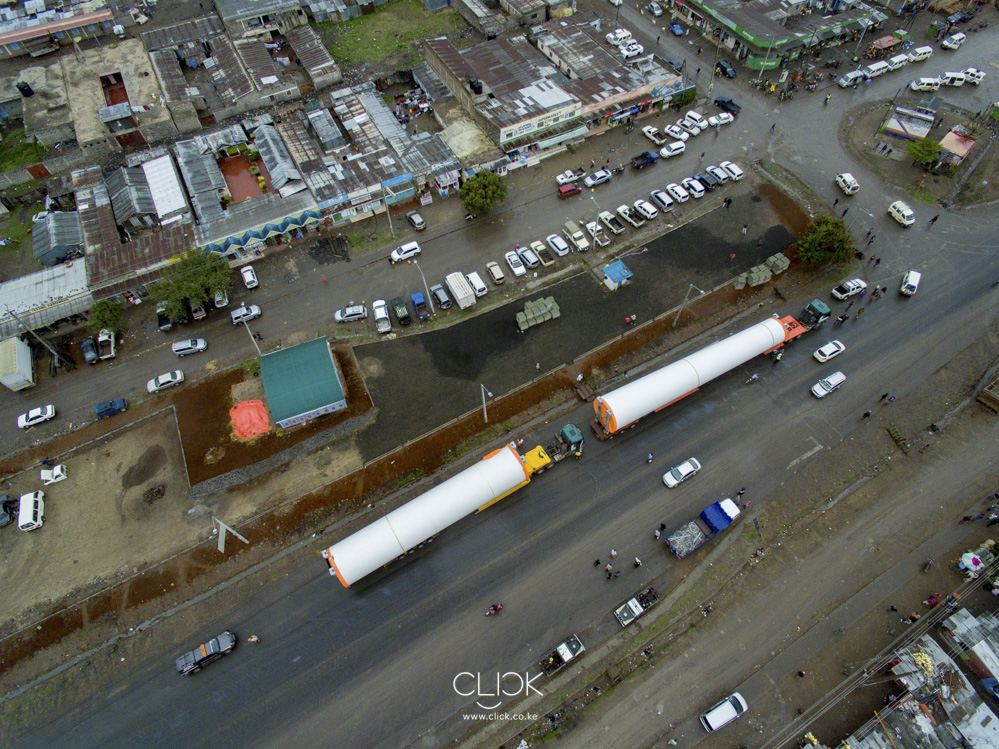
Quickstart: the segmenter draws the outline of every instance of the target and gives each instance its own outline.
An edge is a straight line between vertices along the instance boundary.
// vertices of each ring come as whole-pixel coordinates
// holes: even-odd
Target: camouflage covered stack
[[[555,301],[553,296],[527,302],[523,311],[516,314],[518,328],[522,332],[531,327],[553,319],[560,317],[559,305]]]
[[[789,267],[789,260],[780,252],[766,259],[762,264],[753,267],[749,271],[738,276],[735,281],[735,288],[740,289],[748,285],[752,287],[758,286],[768,282],[773,276],[781,273]]]

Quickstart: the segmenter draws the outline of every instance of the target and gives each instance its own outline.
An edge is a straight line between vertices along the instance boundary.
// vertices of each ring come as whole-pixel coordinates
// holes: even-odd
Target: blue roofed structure
[[[633,274],[626,266],[622,260],[617,260],[604,267],[603,272],[604,274],[603,281],[609,290],[613,291],[629,282]]]

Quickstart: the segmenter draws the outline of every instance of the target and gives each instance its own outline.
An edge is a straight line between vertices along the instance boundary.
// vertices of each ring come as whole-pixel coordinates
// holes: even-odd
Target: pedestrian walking
[[[771,134],[775,132],[776,124],[775,122],[771,127],[770,130]]]
[[[665,523],[661,523],[659,528],[660,532],[665,532],[666,528],[666,527]]]
[[[867,245],[868,247],[872,244],[876,237],[876,235],[872,235],[868,238]]]
[[[633,566],[636,568],[640,568],[642,565],[641,559],[636,556],[634,560]]]
[[[609,157],[606,161],[605,166],[608,167],[610,166],[610,161]]]
[[[877,257],[874,266],[877,267],[881,264],[882,259],[881,257]]]
[[[888,609],[888,612],[897,612],[898,610],[896,606],[894,605],[890,605]]]
[[[837,206],[840,199],[837,196],[834,201],[833,207],[835,208]]]
[[[656,42],[657,46],[660,42],[661,36],[657,36]]]
[[[763,246],[763,239],[761,238],[758,240],[757,247],[758,250],[762,248]]]
[[[744,224],[743,228],[742,229],[742,235],[746,235],[748,231],[748,224]],[[733,260],[734,258],[734,253],[733,255]]]
[[[615,549],[611,549],[610,554],[611,559],[617,558],[616,557],[618,553]]]
[[[960,522],[961,524],[971,522],[976,518],[966,515],[964,516],[963,516]]]
[[[698,67],[695,72],[695,77],[699,76],[699,74],[701,69],[702,68]]]
[[[929,221],[929,225],[932,226],[939,218],[939,214],[932,217]]]
[[[896,397],[897,396],[890,396],[887,401],[887,403],[891,403],[895,401]]]
[[[327,277],[324,275],[322,275],[321,278],[322,282],[326,283],[327,281]]]
[[[596,559],[593,563],[593,567],[595,568],[599,566],[601,561],[600,559]]]
[[[849,312],[850,308],[853,306],[854,302],[855,301],[850,301],[844,311],[845,312]]]
[[[702,163],[705,157],[705,152],[702,152],[700,156],[699,157],[699,161]]]
[[[51,466],[53,461],[49,458],[44,458],[41,464],[44,466]]]
[[[621,572],[618,570],[613,573],[613,577],[616,578],[620,576]]]
[[[595,160],[591,159],[591,169],[594,168],[595,164]]]
[[[742,497],[746,492],[746,488],[744,487],[737,492],[737,497]]]
[[[655,529],[654,532],[654,536],[655,540],[659,540],[661,536],[661,532],[659,529]]]
[[[730,254],[730,262],[734,262],[734,261],[736,258],[736,252],[735,254],[734,252]],[[743,233],[745,234],[745,229],[744,227]]]
[[[866,420],[866,419],[870,418],[871,414],[871,411],[865,411],[863,414],[862,418]]]
[[[865,309],[864,307],[861,307],[856,314],[856,318],[858,318],[864,313]]]
[[[701,56],[702,48],[700,47],[698,47],[696,51],[697,56]]]
[[[873,231],[873,229],[869,228],[866,233],[866,237],[870,237]]]
[[[798,671],[797,674],[798,677],[803,678],[806,676],[806,672],[804,671]]]
[[[985,517],[984,513],[981,513],[975,517],[974,520],[976,520],[976,521],[984,518]]]
[[[845,208],[841,215],[841,218],[845,217],[848,211],[848,207],[846,208]]]
[[[614,574],[610,571],[606,571],[606,576],[608,580],[612,579],[613,575]]]
[[[536,363],[536,370],[540,371],[540,362]]]
[[[609,563],[607,564],[606,564],[604,568],[606,572],[607,572],[609,576],[613,570],[613,565]]]
[[[886,392],[880,397],[879,401],[883,401],[889,397],[890,393]]]

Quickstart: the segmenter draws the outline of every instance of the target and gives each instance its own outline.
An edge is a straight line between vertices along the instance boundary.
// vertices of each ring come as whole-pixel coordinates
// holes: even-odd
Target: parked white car
[[[19,416],[17,420],[18,428],[25,429],[52,419],[55,415],[55,411],[54,406],[50,405],[45,406],[32,409],[26,413]]]
[[[245,286],[248,289],[252,289],[258,287],[259,285],[258,279],[254,269],[251,265],[245,265],[240,270],[241,276]]]
[[[655,219],[658,215],[657,209],[648,202],[642,199],[634,201],[634,207],[645,219],[650,220]]]
[[[669,125],[663,128],[663,132],[676,140],[685,142],[690,137],[690,133],[676,125]]]
[[[556,234],[553,234],[546,237],[545,241],[549,248],[559,257],[564,257],[570,253],[570,248],[566,241],[560,236]]]
[[[707,123],[709,127],[719,127],[734,122],[734,117],[730,114],[726,112],[722,112],[708,118]]]
[[[689,177],[681,180],[681,184],[686,191],[695,199],[700,199],[705,195],[706,191],[703,185],[696,179],[692,177]]]
[[[659,153],[662,158],[669,158],[676,155],[682,155],[685,151],[685,143],[682,141],[675,141],[677,142],[670,143],[662,148]]]
[[[963,44],[967,37],[963,32],[958,32],[944,39],[941,43],[941,47],[950,50],[956,50]]]
[[[701,464],[695,458],[691,458],[674,467],[669,471],[663,475],[663,482],[669,488],[674,488],[691,476],[695,475],[701,468]]]
[[[391,332],[392,327],[387,301],[380,299],[372,302],[372,308],[376,329],[378,333],[383,334]]]
[[[689,193],[681,186],[675,183],[671,183],[666,187],[666,191],[677,203],[683,203],[688,201],[690,197]]]
[[[514,251],[510,251],[504,254],[505,260],[515,277],[518,277],[526,275],[527,271],[519,255]]]
[[[736,164],[730,161],[723,161],[718,165],[727,172],[732,181],[738,181],[742,179],[744,175],[743,170]]]

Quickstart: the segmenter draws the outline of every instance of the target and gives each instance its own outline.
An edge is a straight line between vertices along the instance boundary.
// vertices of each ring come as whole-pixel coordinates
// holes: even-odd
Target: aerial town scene
[[[339,749],[666,749],[903,749],[999,745],[999,0],[46,0],[0,1],[0,385],[0,745],[25,748],[328,747]]]

